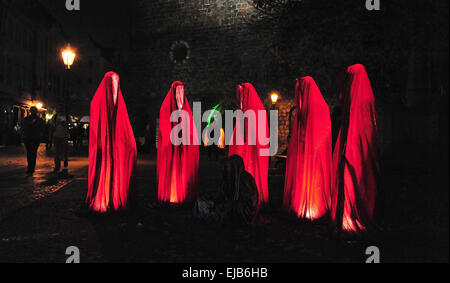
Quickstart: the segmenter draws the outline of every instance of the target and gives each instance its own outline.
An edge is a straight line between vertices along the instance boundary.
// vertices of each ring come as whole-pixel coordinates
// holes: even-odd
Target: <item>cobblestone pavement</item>
[[[27,204],[7,215],[0,223],[0,262],[66,262],[65,249],[70,246],[76,246],[80,249],[82,262],[366,262],[365,249],[373,245],[380,247],[383,262],[409,261],[448,261],[448,187],[430,195],[423,194],[437,184],[430,184],[427,176],[416,175],[405,178],[394,178],[388,190],[386,201],[384,232],[371,238],[338,240],[329,237],[326,223],[302,223],[280,211],[283,186],[283,173],[272,171],[269,180],[271,203],[263,212],[256,227],[245,230],[231,230],[226,228],[210,226],[196,222],[187,208],[162,207],[154,205],[156,199],[155,158],[149,155],[139,156],[136,186],[139,195],[138,209],[126,215],[78,217],[76,213],[82,205],[87,191],[86,164],[74,171],[72,181],[59,189]],[[221,180],[221,162],[211,161],[202,155],[200,171],[200,189],[204,192],[215,188]],[[0,168],[1,179],[6,176]],[[5,186],[3,180],[0,189]]]
[[[70,167],[69,170],[70,178],[59,178],[53,171],[54,166],[53,155],[53,151],[46,151],[44,143],[39,147],[36,171],[32,177],[26,174],[27,159],[26,161],[26,151],[23,145],[17,146],[11,146],[0,148],[0,220],[4,218],[9,213],[17,209],[28,205],[35,201],[52,194],[72,182],[75,175],[83,175],[88,163],[87,157],[82,154],[73,155],[73,152],[69,158]]]

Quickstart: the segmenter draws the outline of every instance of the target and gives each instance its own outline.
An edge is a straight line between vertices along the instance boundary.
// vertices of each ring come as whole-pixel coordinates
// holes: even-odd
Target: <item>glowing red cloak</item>
[[[269,129],[267,117],[267,113],[257,93],[252,84],[248,83],[237,86],[237,100],[240,106],[240,108],[245,114],[248,110],[252,110],[255,114],[256,121],[254,125],[249,125],[248,119],[244,119],[244,125],[242,125],[240,119],[237,119],[236,125],[234,130],[229,148],[229,155],[240,155],[244,161],[246,171],[252,175],[258,188],[260,203],[268,203],[269,199],[268,186],[268,179],[269,157],[261,155],[261,150],[268,150],[269,144],[265,145],[258,137],[261,132],[265,134],[265,137],[269,138]],[[250,131],[254,131],[255,137],[253,145],[249,143],[250,139]],[[258,111],[263,111],[265,115],[258,115]],[[243,126],[242,131],[239,129]]]
[[[337,82],[342,88],[340,95],[343,106],[342,126],[337,141],[333,157],[333,191],[332,218],[336,231],[361,232],[372,228],[374,214],[377,185],[377,179],[379,175],[378,154],[378,141],[375,102],[373,91],[365,67],[358,64],[348,68],[344,82]]]
[[[158,197],[161,202],[180,203],[187,201],[193,201],[197,194],[199,155],[198,136],[194,122],[192,112],[187,99],[185,95],[183,83],[178,81],[173,83],[163,103],[160,111],[159,132],[157,156]],[[177,126],[181,126],[182,130],[186,134],[181,145],[173,145],[171,138],[172,129]],[[173,112],[183,110],[179,123],[173,123],[170,118]]]
[[[284,197],[284,207],[289,210],[293,210],[299,217],[314,220],[322,217],[328,212],[331,188],[332,156],[332,145],[331,122],[330,110],[314,80],[310,76],[297,80],[295,88],[295,97],[297,106],[297,110],[292,129],[290,141],[289,142]]]
[[[91,103],[90,120],[89,153],[88,193],[86,201],[91,209],[97,212],[106,212],[110,209],[117,210],[127,208],[129,201],[129,194],[134,175],[137,156],[136,144],[132,128],[130,123],[126,106],[120,88],[118,75],[112,72],[108,72],[102,81]]]

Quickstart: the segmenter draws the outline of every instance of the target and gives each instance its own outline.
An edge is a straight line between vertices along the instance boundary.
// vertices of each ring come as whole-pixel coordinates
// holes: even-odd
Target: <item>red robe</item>
[[[293,210],[299,217],[314,220],[322,217],[328,212],[331,187],[332,157],[332,144],[331,121],[329,108],[314,80],[310,77],[306,77],[296,81],[295,92],[295,97],[297,105],[297,110],[292,129],[291,137],[289,142],[284,197],[284,207],[289,210]]]
[[[378,141],[375,102],[373,91],[365,67],[361,65],[355,65],[348,68],[345,81],[337,84],[343,87],[340,94],[343,105],[343,113],[342,124],[333,155],[333,191],[332,218],[336,231],[360,232],[365,231],[373,227],[373,222],[377,185],[377,179],[379,175],[378,154]]]
[[[229,155],[240,155],[244,161],[245,166],[245,170],[251,174],[255,180],[258,190],[260,203],[268,203],[269,199],[268,186],[268,178],[269,156],[261,156],[261,150],[267,150],[270,146],[263,143],[258,137],[258,133],[265,130],[265,137],[269,138],[269,129],[267,117],[267,113],[254,87],[249,82],[241,85],[237,86],[237,100],[244,114],[249,110],[253,110],[256,118],[255,124],[249,126],[248,118],[244,120],[243,131],[243,136],[241,136],[241,126],[240,119],[237,120],[229,148]],[[249,144],[250,135],[249,131],[254,130],[256,144],[252,145]],[[258,111],[263,111],[265,115],[258,115]],[[240,144],[236,142],[241,141]]]
[[[192,112],[187,99],[185,95],[183,82],[174,82],[162,105],[160,112],[159,131],[157,157],[158,198],[161,202],[182,203],[185,201],[193,201],[197,194],[199,159],[199,149],[198,136],[194,122]],[[172,143],[171,138],[172,128],[181,125],[183,132],[187,134],[182,144],[177,146]],[[185,111],[179,123],[174,123],[170,121],[172,113],[179,110]]]
[[[119,210],[127,207],[129,203],[129,194],[134,175],[137,156],[137,151],[136,144],[132,128],[129,119],[127,110],[118,81],[120,76],[112,72],[108,72],[105,76],[98,89],[91,103],[90,122],[89,151],[89,166],[88,181],[89,185],[87,199],[86,201],[91,209],[97,212],[106,212],[110,209]],[[117,79],[115,85],[113,77]]]

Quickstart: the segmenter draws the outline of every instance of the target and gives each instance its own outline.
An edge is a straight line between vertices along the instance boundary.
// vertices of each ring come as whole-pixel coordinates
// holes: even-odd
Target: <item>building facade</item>
[[[67,91],[67,81],[63,74],[64,69],[59,58],[59,46],[63,45],[65,40],[60,26],[56,20],[49,15],[43,7],[36,1],[10,1],[0,0],[2,15],[0,30],[0,87],[1,123],[3,130],[2,143],[15,142],[17,135],[17,131],[24,117],[28,116],[28,111],[31,106],[42,106],[42,112],[45,118],[45,112],[55,107],[55,103],[62,99],[62,95]]]
[[[61,14],[46,6],[49,1],[15,0],[16,1],[0,0],[2,16],[0,26],[0,122],[3,132],[0,144],[14,143],[18,140],[18,130],[23,119],[28,115],[28,111],[31,106],[42,105],[41,115],[48,119],[56,112],[63,113],[67,110],[69,114],[78,117],[89,115],[89,103],[103,75],[109,68],[109,63],[103,57],[99,48],[95,46],[88,36],[77,36],[75,40],[70,37],[64,27],[60,22]],[[76,51],[77,56],[73,67],[69,74],[61,59],[61,51],[69,42]],[[58,11],[64,11],[64,2]],[[55,4],[55,0],[50,2]]]

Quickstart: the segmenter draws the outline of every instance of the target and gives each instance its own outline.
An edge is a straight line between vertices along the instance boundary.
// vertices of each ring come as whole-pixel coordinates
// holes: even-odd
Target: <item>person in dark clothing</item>
[[[38,111],[36,107],[30,107],[30,115],[24,119],[22,127],[22,132],[24,143],[26,147],[27,153],[28,168],[27,173],[29,174],[33,174],[35,170],[36,165],[37,153],[40,143],[41,139],[41,135],[44,128],[44,120],[38,116]]]
[[[200,199],[197,202],[194,209],[194,216],[207,222],[214,222],[224,224],[229,224],[235,226],[248,226],[254,223],[258,215],[260,205],[258,191],[254,178],[245,170],[244,161],[239,155],[233,155],[226,160],[224,165],[223,182],[221,189],[213,199],[208,201]]]
[[[67,121],[69,120],[66,116],[66,120],[60,120],[57,115],[55,115],[54,126],[53,142],[55,146],[55,156],[54,160],[55,164],[54,172],[59,173],[61,168],[61,161],[64,161],[64,174],[68,174],[68,141],[70,136],[69,134],[68,125]]]
[[[52,149],[53,147],[53,138],[55,130],[55,123],[53,119],[46,124],[46,135],[47,139],[46,148],[48,151]]]

